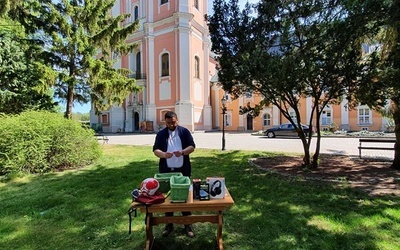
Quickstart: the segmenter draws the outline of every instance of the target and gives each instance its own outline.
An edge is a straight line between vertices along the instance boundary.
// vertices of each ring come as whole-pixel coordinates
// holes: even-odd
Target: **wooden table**
[[[169,196],[163,204],[156,204],[146,207],[139,203],[135,202],[131,204],[131,208],[140,208],[140,211],[146,213],[146,250],[150,250],[154,240],[153,231],[153,226],[161,224],[173,223],[186,225],[201,222],[210,222],[218,225],[217,230],[217,235],[216,235],[218,247],[221,250],[223,249],[222,231],[223,221],[223,216],[222,211],[232,206],[234,202],[228,190],[226,188],[225,198],[221,199],[211,199],[208,201],[201,201],[193,198],[192,191],[189,191],[188,199],[186,203],[170,203],[170,198]],[[194,214],[187,216],[165,216],[164,212],[182,212],[180,211],[195,212],[210,212],[210,213],[198,215]],[[158,212],[157,216],[154,215]]]

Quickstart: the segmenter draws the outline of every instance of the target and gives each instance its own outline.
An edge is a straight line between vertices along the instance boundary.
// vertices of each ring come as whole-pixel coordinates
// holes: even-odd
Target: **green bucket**
[[[189,191],[190,185],[190,181],[189,177],[183,176],[171,176],[170,180],[171,192],[171,199],[170,197],[171,202],[186,202],[188,198]]]
[[[154,178],[158,181],[160,185],[159,189],[162,193],[166,193],[170,191],[170,180],[171,176],[182,176],[182,173],[178,172],[179,173],[174,172],[172,173],[158,173],[154,175]]]

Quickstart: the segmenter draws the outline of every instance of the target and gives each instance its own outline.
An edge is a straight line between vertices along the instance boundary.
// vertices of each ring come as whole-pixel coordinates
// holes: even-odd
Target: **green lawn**
[[[208,176],[225,176],[227,185],[236,204],[224,213],[224,245],[226,249],[352,249],[400,249],[400,198],[391,196],[379,198],[372,198],[354,190],[335,188],[328,183],[313,183],[296,178],[290,179],[262,171],[248,164],[248,159],[260,156],[267,156],[264,152],[206,150],[198,148],[192,155],[192,178],[204,178]],[[130,193],[144,178],[154,176],[158,169],[157,158],[151,153],[151,147],[105,145],[104,155],[97,164],[77,170],[40,175],[31,175],[11,181],[0,183],[0,249],[145,249],[144,216],[139,213],[132,226],[133,233],[128,235],[128,218],[127,213],[131,200]],[[208,223],[200,223],[193,225],[197,236],[192,239],[185,237],[181,226],[176,226],[173,234],[167,238],[161,238],[162,225],[155,227],[156,240],[154,249],[214,249],[216,226]]]

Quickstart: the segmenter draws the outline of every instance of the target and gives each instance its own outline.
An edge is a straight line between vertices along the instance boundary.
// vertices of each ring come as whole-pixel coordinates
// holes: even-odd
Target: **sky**
[[[253,3],[257,3],[261,0],[239,0],[239,6],[244,7],[244,5],[247,3],[245,2]],[[208,0],[208,12],[211,13],[213,4],[213,0]],[[230,0],[226,0],[228,1]]]
[[[88,113],[89,113],[91,108],[90,103],[83,105],[78,104],[76,103],[73,109],[73,112]],[[256,3],[260,1],[258,0],[239,0],[239,5],[243,8],[246,3],[247,2],[252,3]],[[213,1],[212,0],[208,0],[209,13],[210,11],[211,13],[212,9]]]
[[[73,112],[76,113],[89,113],[90,111],[91,107],[90,103],[82,105],[81,105],[77,103],[75,103],[73,108]]]

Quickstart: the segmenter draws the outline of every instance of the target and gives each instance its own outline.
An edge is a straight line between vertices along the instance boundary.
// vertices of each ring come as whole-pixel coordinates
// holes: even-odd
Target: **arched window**
[[[195,56],[195,68],[194,66],[195,70],[195,78],[200,78],[200,61],[199,57]]]
[[[271,118],[270,114],[266,113],[263,115],[263,126],[270,126],[271,124]]]
[[[163,4],[168,3],[168,0],[161,0],[160,4]]]
[[[161,76],[169,76],[169,57],[168,53],[164,53],[161,58],[162,63]]]
[[[142,79],[141,64],[141,52],[138,52],[136,55],[136,79]]]
[[[140,7],[136,6],[134,8],[134,21],[136,21],[139,17],[139,8]]]

